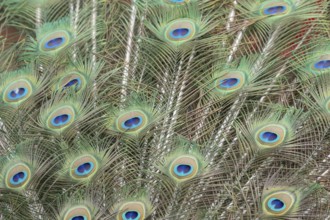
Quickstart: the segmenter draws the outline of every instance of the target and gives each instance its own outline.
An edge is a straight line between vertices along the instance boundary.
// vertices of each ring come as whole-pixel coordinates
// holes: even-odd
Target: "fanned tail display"
[[[329,0],[51,0],[0,0],[0,220],[208,220],[293,219],[330,220],[330,53]]]

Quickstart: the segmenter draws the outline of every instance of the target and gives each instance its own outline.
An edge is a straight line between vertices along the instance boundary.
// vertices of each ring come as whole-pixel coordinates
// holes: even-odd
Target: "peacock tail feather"
[[[2,95],[1,101],[3,106],[9,108],[13,108],[17,109],[19,106],[23,106],[23,103],[28,103],[28,100],[36,96],[40,91],[45,83],[45,79],[38,77],[33,67],[29,66],[13,71],[9,71],[2,75],[1,81],[1,97]]]
[[[329,0],[69,0],[1,0],[0,8],[0,220],[144,220],[287,219],[330,220],[330,89]]]

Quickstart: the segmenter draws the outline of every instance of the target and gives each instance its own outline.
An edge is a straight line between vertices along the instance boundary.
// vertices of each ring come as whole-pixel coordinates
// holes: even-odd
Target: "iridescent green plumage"
[[[252,68],[254,59],[243,58],[238,64],[234,63],[234,64],[229,65],[223,62],[217,64],[212,68],[211,73],[205,80],[206,87],[205,92],[215,97],[224,98],[229,95],[237,94],[239,90],[243,90],[246,86],[248,89],[249,84],[253,82],[253,77],[254,79]]]
[[[130,198],[119,203],[115,204],[110,208],[110,212],[112,213],[116,213],[116,220],[127,220],[136,217],[136,219],[146,219],[150,214],[152,210],[152,206],[150,202],[145,196],[141,195],[142,196],[134,197]]]
[[[252,1],[248,0],[239,4],[239,7],[243,10],[247,10],[246,13],[251,18],[256,20],[260,20],[271,25],[278,25],[282,23],[291,22],[297,20],[301,20],[309,18],[317,17],[318,15],[316,11],[319,9],[317,1],[310,1],[302,0],[304,1],[294,0],[270,0],[262,1],[264,0]]]
[[[76,194],[69,198],[64,196],[62,199],[58,201],[58,205],[57,210],[53,209],[51,214],[46,217],[60,220],[61,219],[65,220],[78,219],[91,220],[97,218],[104,213],[100,208],[94,204],[96,200],[97,199],[93,198],[91,194],[86,192],[85,193],[79,192],[81,193],[76,193]]]
[[[309,87],[309,93],[312,97],[307,97],[304,101],[308,107],[309,108],[311,108],[313,113],[316,114],[320,115],[319,120],[325,122],[319,122],[320,127],[324,123],[326,123],[325,126],[327,127],[327,122],[330,118],[330,89],[328,85],[329,79],[329,74],[322,74],[316,77],[312,77],[305,81],[303,81],[303,84]]]
[[[38,93],[42,87],[42,80],[37,75],[33,67],[29,66],[15,71],[2,73],[0,86],[1,102],[6,106],[17,108],[20,105],[30,99]]]
[[[87,103],[88,96],[84,93],[78,95],[72,94],[67,95],[64,97],[57,95],[53,97],[53,99],[46,103],[40,111],[37,122],[39,126],[47,131],[52,134],[68,136],[74,135],[74,133],[77,129],[79,130],[78,124],[84,121],[86,122],[92,118],[93,118],[89,111],[93,107]],[[80,127],[80,129],[84,129],[84,127]],[[95,111],[99,111],[96,108]]]
[[[64,182],[66,181],[80,183],[89,183],[98,176],[97,173],[103,172],[106,166],[111,166],[110,161],[114,159],[108,155],[107,151],[111,144],[104,141],[93,142],[87,138],[80,137],[75,146],[75,147],[70,149],[67,144],[63,143],[61,147],[64,151],[62,157],[62,168],[58,173],[59,178]],[[110,139],[106,140],[110,142]]]
[[[84,61],[80,59],[74,62],[70,62],[69,66],[62,71],[57,73],[57,76],[53,80],[53,86],[52,88],[53,92],[65,92],[65,90],[74,90],[78,94],[88,88],[92,90],[91,86],[101,70],[104,64],[100,62],[96,64],[92,64],[90,61],[86,60]]]
[[[133,220],[162,219],[167,220],[260,219],[330,219],[330,159],[330,105],[329,0],[151,0],[92,0],[88,1],[40,0],[0,0],[0,219],[27,220],[43,219],[48,220]]]
[[[270,219],[277,218],[282,219],[289,218],[293,218],[300,215],[299,212],[309,205],[309,201],[313,200],[313,196],[315,196],[320,187],[318,184],[308,184],[301,182],[295,182],[295,180],[288,180],[281,183],[273,178],[276,177],[280,177],[279,172],[273,176],[274,177],[269,178],[263,190],[261,200],[261,217],[264,219]],[[294,185],[290,185],[290,183],[295,183]]]
[[[50,156],[41,149],[39,148],[33,149],[38,143],[30,140],[30,141],[21,142],[20,144],[13,146],[15,152],[4,155],[1,158],[0,167],[1,171],[0,180],[1,188],[18,192],[23,192],[28,190],[32,190],[38,187],[38,182],[45,173],[44,173],[49,166],[49,164],[43,164],[44,160]]]
[[[201,16],[196,8],[192,7],[187,8],[178,8],[174,11],[170,8],[165,8],[166,13],[162,12],[159,18],[147,23],[147,25],[152,32],[161,40],[175,47],[179,46],[196,38],[203,35],[211,30],[212,28],[207,19],[202,17]]]
[[[90,38],[89,30],[85,27],[83,22],[77,23],[74,27],[69,17],[63,17],[53,21],[44,23],[36,29],[36,37],[34,38],[30,37],[27,45],[22,57],[23,60],[32,61],[38,60],[42,62],[42,63],[55,64],[54,61],[62,62],[69,59],[74,51],[79,45],[80,47],[82,42],[87,42]],[[98,33],[102,29],[98,27],[97,29]]]
[[[238,125],[237,130],[242,132],[242,135],[245,136],[250,143],[251,146],[256,147],[263,150],[281,147],[282,146],[288,146],[288,147],[294,143],[293,139],[298,139],[301,134],[295,132],[301,124],[306,117],[301,111],[293,109],[287,109],[287,110],[275,105],[267,109],[259,109],[260,113],[255,115],[253,118],[245,118],[245,120],[249,120],[248,126],[242,124],[242,122]]]
[[[119,108],[121,107],[116,107],[109,108],[107,117],[105,122],[107,127],[110,131],[119,132],[131,136],[136,137],[147,131],[154,123],[156,119],[160,117],[158,110],[153,107],[153,100],[148,100],[138,94],[133,94],[129,99],[124,109]]]
[[[329,71],[330,55],[330,48],[326,45],[327,40],[325,40],[320,42],[321,46],[317,46],[311,50],[303,60],[298,60],[299,64],[300,65],[301,65],[300,71],[301,77],[308,78],[317,75],[330,72]]]
[[[162,165],[158,165],[160,170],[166,175],[171,178],[174,182],[179,183],[185,182],[201,174],[206,171],[207,162],[205,160],[204,156],[199,152],[198,147],[191,144],[185,140],[178,139],[172,144],[176,146],[175,147],[173,152],[165,157],[165,159]]]

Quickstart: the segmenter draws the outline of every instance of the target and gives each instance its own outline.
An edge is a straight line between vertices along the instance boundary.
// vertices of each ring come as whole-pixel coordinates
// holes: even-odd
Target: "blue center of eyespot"
[[[178,39],[187,37],[190,33],[190,29],[186,28],[178,28],[170,32],[170,34],[171,38]]]
[[[277,133],[269,132],[262,132],[259,136],[262,141],[264,142],[271,143],[275,142],[279,139],[279,135],[275,134]]]
[[[71,115],[67,114],[61,114],[63,115],[59,115],[53,118],[52,121],[51,121],[54,126],[62,126],[66,124],[70,121],[71,117]]]
[[[66,87],[70,87],[74,85],[75,85],[76,89],[76,91],[79,87],[81,83],[81,80],[78,78],[74,78],[76,79],[73,79],[66,84],[64,85],[63,89],[68,88]]]
[[[23,183],[27,178],[27,173],[24,171],[20,171],[22,172],[19,172],[12,176],[11,180],[10,178],[10,183],[14,185],[17,185]]]
[[[12,100],[16,100],[22,98],[27,95],[28,91],[26,88],[18,88],[14,90],[11,90],[8,94],[8,98]]]
[[[64,44],[65,40],[65,38],[63,37],[59,37],[52,39],[47,42],[46,41],[45,48],[49,49],[53,49],[58,47]]]
[[[185,1],[183,0],[171,0],[172,3],[183,3]]]
[[[271,198],[271,200],[270,198],[267,204],[270,210],[271,209],[273,211],[277,211],[277,212],[281,211],[286,208],[286,206],[284,202],[279,199],[275,198]]]
[[[132,129],[136,128],[142,124],[142,119],[143,121],[142,117],[138,116],[137,117],[133,117],[127,120],[122,123],[122,127],[125,129]]]
[[[140,217],[140,213],[136,211],[126,211],[126,212],[122,214],[122,218],[125,220],[138,220]]]
[[[264,14],[269,15],[275,15],[281,13],[283,13],[286,9],[286,7],[284,6],[274,6],[272,7],[267,8],[264,10]]]
[[[75,216],[70,219],[72,220],[86,220],[88,219],[84,216]]]
[[[322,60],[314,64],[314,67],[317,69],[325,69],[330,67],[330,60]]]
[[[77,169],[75,171],[76,174],[80,176],[84,176],[89,174],[93,169],[94,168],[94,164],[91,162],[87,162],[77,167]]]
[[[176,165],[174,169],[175,174],[179,176],[186,176],[192,173],[193,169],[194,168],[190,165],[186,164],[179,164],[181,165]]]
[[[237,85],[238,83],[239,85],[240,80],[237,78],[228,78],[226,79],[220,80],[220,87],[228,89],[229,88],[231,88]]]

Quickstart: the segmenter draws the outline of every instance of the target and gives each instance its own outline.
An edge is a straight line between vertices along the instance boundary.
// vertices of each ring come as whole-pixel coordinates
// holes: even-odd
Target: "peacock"
[[[330,220],[330,17],[329,0],[58,0],[0,0],[0,220],[212,220],[293,219]]]

